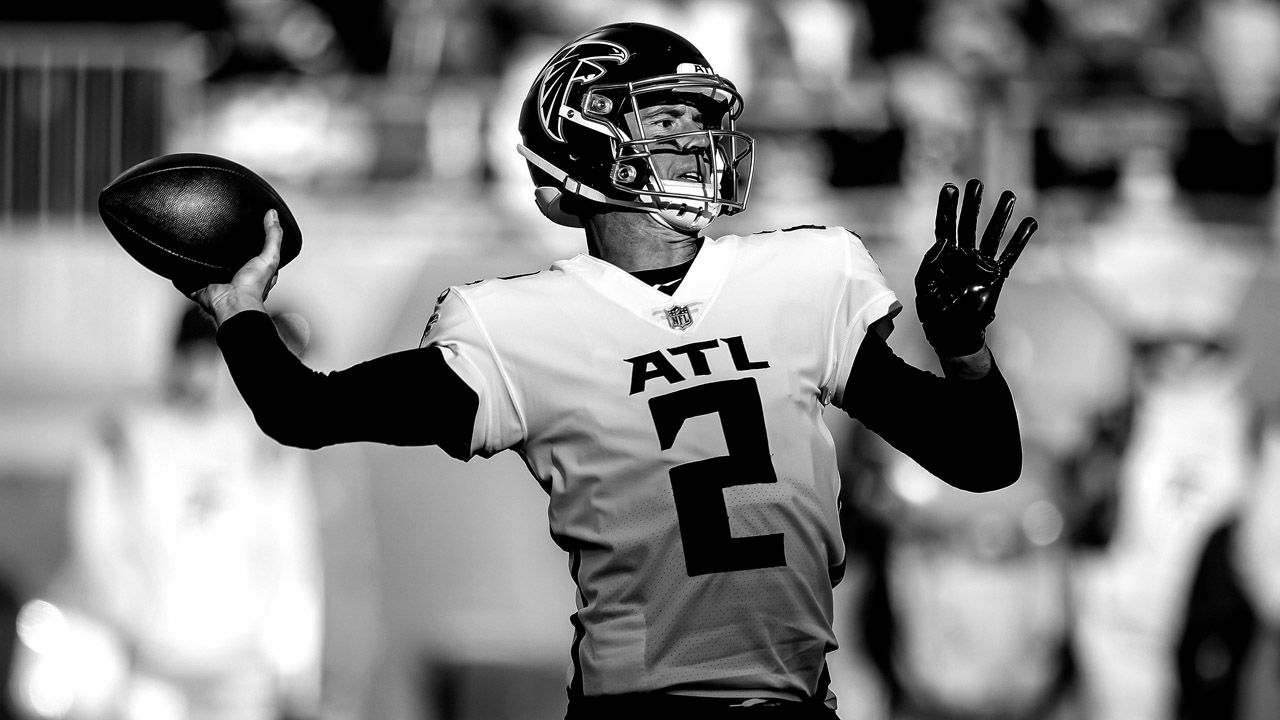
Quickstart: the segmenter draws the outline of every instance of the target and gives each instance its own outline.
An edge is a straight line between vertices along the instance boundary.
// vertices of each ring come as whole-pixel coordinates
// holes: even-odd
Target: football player
[[[1011,394],[984,340],[1003,282],[1036,226],[1027,218],[996,257],[1014,200],[1003,194],[979,244],[974,240],[982,183],[970,181],[957,218],[958,189],[946,184],[939,200],[935,240],[915,279],[919,316],[945,370],[942,377],[906,365],[885,343],[900,304],[858,236],[841,228],[810,227],[713,239],[702,232],[714,218],[743,210],[750,182],[753,139],[734,128],[744,106],[738,92],[688,41],[662,28],[619,23],[593,30],[559,49],[535,79],[523,106],[520,129],[539,208],[556,223],[584,228],[588,252],[528,275],[445,289],[418,347],[325,375],[306,368],[281,345],[262,305],[276,274],[281,232],[273,214],[267,214],[265,249],[227,284],[212,285],[192,296],[218,320],[220,345],[237,385],[265,432],[285,444],[312,448],[352,441],[438,446],[459,459],[516,451],[548,494],[552,536],[568,554],[577,591],[568,717],[835,717],[824,658],[837,644],[832,629],[832,587],[841,577],[845,556],[837,514],[838,472],[822,409],[833,402],[947,482],[977,492],[1014,483],[1022,468],[1019,431]]]

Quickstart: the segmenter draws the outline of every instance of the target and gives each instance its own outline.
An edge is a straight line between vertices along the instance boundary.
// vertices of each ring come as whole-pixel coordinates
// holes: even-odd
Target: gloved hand
[[[983,186],[978,179],[970,179],[966,186],[957,229],[956,215],[958,190],[952,183],[945,184],[940,192],[935,227],[936,242],[926,253],[915,277],[917,311],[927,339],[941,358],[950,358],[973,354],[982,349],[985,343],[985,329],[993,320],[1000,290],[1011,269],[1037,227],[1036,221],[1029,217],[1023,219],[998,260],[996,254],[1015,202],[1015,194],[1006,190],[1001,196],[979,245],[975,247],[976,226]]]

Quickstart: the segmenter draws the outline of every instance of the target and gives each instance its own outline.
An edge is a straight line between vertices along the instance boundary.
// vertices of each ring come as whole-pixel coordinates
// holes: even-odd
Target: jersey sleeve
[[[869,328],[880,319],[894,316],[903,309],[897,297],[889,287],[878,265],[871,256],[859,236],[846,230],[847,241],[843,245],[844,254],[842,274],[840,278],[840,294],[832,328],[835,354],[830,373],[824,386],[828,393],[824,400],[842,406],[844,394],[856,354]]]
[[[420,343],[420,347],[436,347],[441,351],[447,364],[477,395],[478,401],[469,450],[464,460],[476,455],[488,457],[502,450],[517,446],[525,439],[524,422],[514,398],[510,378],[480,318],[459,287],[450,287],[441,294]]]

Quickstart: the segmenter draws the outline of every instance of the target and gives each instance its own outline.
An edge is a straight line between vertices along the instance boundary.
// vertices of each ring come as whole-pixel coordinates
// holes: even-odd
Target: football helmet
[[[583,227],[570,195],[595,203],[653,213],[664,225],[686,232],[697,232],[718,216],[736,213],[744,209],[750,182],[754,140],[734,128],[743,108],[742,97],[731,82],[713,71],[704,56],[683,37],[659,27],[635,22],[602,26],[568,43],[552,56],[536,77],[523,104],[519,124],[522,141],[517,150],[527,160],[539,209],[554,222],[571,227]],[[699,129],[660,135],[646,132],[640,120],[642,108],[665,103],[684,103],[697,108]],[[663,154],[684,156],[679,177],[664,177],[654,159]]]

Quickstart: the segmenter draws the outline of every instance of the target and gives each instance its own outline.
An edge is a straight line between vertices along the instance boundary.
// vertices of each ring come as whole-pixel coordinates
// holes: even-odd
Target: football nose
[[[710,143],[707,134],[701,131],[697,131],[681,139],[681,146],[685,149],[696,149],[702,151],[701,154],[705,154],[710,147]]]

